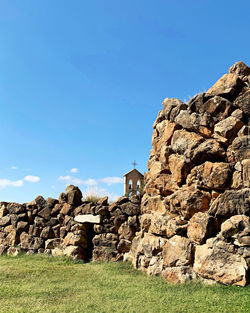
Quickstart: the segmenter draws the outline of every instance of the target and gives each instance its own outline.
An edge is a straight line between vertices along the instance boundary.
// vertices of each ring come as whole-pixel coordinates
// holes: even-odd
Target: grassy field
[[[125,312],[180,313],[215,312],[246,313],[250,312],[250,286],[245,288],[235,287],[228,287],[219,285],[213,286],[205,286],[201,284],[171,285],[164,283],[160,277],[149,277],[142,273],[131,268],[128,264],[120,263],[91,263],[85,264],[64,258],[55,258],[41,255],[9,257],[11,256],[0,256],[0,312],[44,312],[55,313],[68,312],[114,313]]]

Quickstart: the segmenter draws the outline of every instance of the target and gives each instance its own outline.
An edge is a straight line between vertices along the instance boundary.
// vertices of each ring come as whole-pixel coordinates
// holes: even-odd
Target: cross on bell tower
[[[138,165],[134,159],[134,162],[131,164],[134,166],[134,170],[137,164]]]
[[[139,193],[140,193],[141,187],[143,184],[144,176],[135,168],[137,164],[135,160],[134,161],[132,164],[134,167],[134,169],[133,169],[124,175],[124,194],[127,195],[135,195]]]

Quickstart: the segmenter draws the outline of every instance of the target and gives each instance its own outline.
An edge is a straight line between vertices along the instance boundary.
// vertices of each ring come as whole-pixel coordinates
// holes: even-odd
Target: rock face
[[[148,163],[148,171],[145,175],[145,193],[143,197],[141,206],[140,229],[133,241],[130,251],[126,254],[125,259],[130,261],[138,268],[150,274],[162,274],[163,278],[170,282],[183,282],[197,278],[213,280],[225,284],[242,286],[246,285],[249,276],[250,254],[249,218],[250,214],[250,191],[249,187],[250,161],[250,134],[249,130],[250,112],[250,69],[242,62],[238,62],[229,69],[229,73],[220,78],[207,92],[197,95],[187,103],[174,99],[167,98],[163,102],[163,110],[159,112],[158,116],[153,126],[152,147]]]

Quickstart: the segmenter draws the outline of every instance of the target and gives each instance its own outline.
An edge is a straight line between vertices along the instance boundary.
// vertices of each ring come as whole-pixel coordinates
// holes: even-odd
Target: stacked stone
[[[229,69],[229,73],[223,76],[205,93],[199,94],[192,98],[187,104],[177,99],[166,98],[163,102],[163,109],[159,113],[153,128],[152,145],[148,165],[148,171],[145,176],[145,193],[142,199],[141,209],[142,213],[140,230],[133,241],[130,252],[126,254],[125,259],[131,261],[135,267],[145,271],[149,274],[161,274],[167,281],[180,282],[200,277],[217,281],[225,284],[246,285],[250,262],[250,226],[249,222],[250,210],[250,189],[249,176],[250,168],[249,129],[250,107],[250,69],[242,62],[238,62]]]
[[[124,253],[129,252],[135,234],[139,229],[139,221],[138,217],[140,214],[140,197],[136,196],[132,196],[131,200],[125,196],[118,199],[117,202],[113,203],[109,206],[107,208],[101,225],[95,225],[94,230],[96,234],[93,240],[94,247],[93,254],[93,261],[114,261],[123,260]],[[99,212],[99,214],[103,212]]]
[[[0,202],[0,254],[6,253],[15,255],[21,252],[28,253],[46,253],[54,256],[63,255],[69,256],[75,259],[81,259],[86,261],[91,259],[96,260],[114,261],[122,259],[125,252],[129,251],[135,232],[139,230],[138,217],[140,213],[140,197],[132,197],[131,201],[128,197],[121,197],[117,202],[110,205],[108,203],[108,197],[104,197],[96,203],[88,201],[82,201],[82,193],[78,187],[71,185],[66,188],[66,192],[59,195],[59,200],[50,198],[46,200],[41,196],[37,197],[34,201],[24,204]],[[74,220],[76,216],[85,214],[101,215],[101,224],[79,223]]]
[[[86,225],[80,225],[73,221],[77,207],[81,204],[82,192],[76,187],[71,185],[66,188],[66,192],[59,195],[59,200],[50,198],[46,200],[40,195],[34,201],[24,204],[0,202],[0,254],[7,252],[9,254],[17,254],[21,252],[34,253],[46,253],[56,255],[67,255],[76,258],[85,259],[87,238],[86,239],[87,229]]]

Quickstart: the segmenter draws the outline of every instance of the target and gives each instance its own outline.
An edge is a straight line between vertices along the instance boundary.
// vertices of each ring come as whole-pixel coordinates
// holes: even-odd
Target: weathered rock
[[[181,155],[183,155],[187,158],[191,157],[193,153],[193,150],[199,146],[204,140],[205,139],[201,136],[195,133],[191,133],[184,130],[176,130],[172,138],[171,145],[173,151]]]
[[[118,234],[120,235],[119,238],[122,239],[132,240],[134,238],[135,230],[134,231],[133,227],[129,226],[128,222],[126,222],[122,224],[118,230]]]
[[[156,212],[160,212],[165,213],[167,210],[167,208],[163,201],[163,198],[160,196],[154,196],[156,197],[152,197],[148,198],[148,200],[145,206],[143,208],[143,206],[141,207],[142,213]]]
[[[147,274],[150,275],[160,275],[162,273],[163,267],[163,261],[162,257],[157,255],[158,256],[153,256],[150,261],[149,264],[147,271]]]
[[[116,202],[117,205],[120,205],[124,203],[129,202],[129,198],[127,196],[123,196],[119,198],[118,199]]]
[[[67,203],[71,205],[78,206],[82,204],[82,194],[79,188],[73,185],[69,185],[66,189],[67,201]]]
[[[185,180],[189,172],[191,166],[189,161],[185,156],[176,154],[172,154],[169,158],[169,162],[170,170],[172,174],[172,179],[179,185],[181,185]]]
[[[104,247],[95,247],[93,251],[93,256],[92,260],[95,262],[96,261],[108,261],[112,262],[116,261],[117,251],[115,248],[113,248],[102,246]]]
[[[205,141],[201,143],[201,144],[191,151],[190,156],[192,162],[196,164],[200,164],[206,161],[222,161],[225,159],[226,155],[225,151],[221,144],[214,139],[209,139]]]
[[[217,227],[215,218],[211,216],[206,212],[205,213],[201,212],[197,212],[199,213],[194,214],[190,220],[187,229],[187,235],[190,240],[198,244],[203,244],[207,238],[211,237],[216,234]]]
[[[188,265],[192,263],[193,255],[193,247],[192,242],[188,239],[187,238],[176,235],[167,241],[163,248],[162,254],[163,256],[163,263],[165,267],[185,266]]]
[[[179,189],[177,182],[175,182],[171,175],[167,174],[161,174],[160,176],[155,179],[149,179],[144,189],[147,194],[151,196],[158,196],[156,195],[166,196],[170,195],[174,192]],[[182,166],[185,167],[185,165]],[[183,169],[182,173],[184,171]]]
[[[140,214],[140,209],[138,205],[136,204],[134,204],[130,202],[122,204],[120,206],[122,213],[124,213],[130,216],[132,216]]]
[[[250,192],[249,188],[244,188],[246,189],[238,190],[227,190],[216,199],[212,204],[209,210],[209,214],[213,215],[217,217],[223,218],[224,220],[234,215],[245,215],[250,216]]]
[[[7,254],[9,255],[16,256],[21,253],[24,252],[20,247],[11,247],[7,250]]]
[[[229,219],[222,223],[221,228],[221,234],[224,238],[229,239],[235,237],[236,235],[237,234],[241,232],[246,228],[250,227],[250,221],[248,216],[242,215],[234,215]]]
[[[231,164],[220,162],[213,163],[208,161],[201,165],[194,167],[191,171],[187,178],[187,184],[190,185],[194,184],[202,188],[211,189],[225,189],[229,184],[231,180],[232,173],[232,169],[230,165]]]
[[[158,161],[154,161],[156,162],[153,162],[149,169],[149,173],[150,177],[154,179],[158,177],[160,174],[164,173],[166,169],[165,165],[164,165]]]
[[[191,98],[188,103],[188,110],[192,112],[199,112],[200,108],[203,107],[204,103],[211,97],[207,97],[206,98],[205,93],[200,93]]]
[[[25,232],[24,232],[20,235],[20,239],[21,247],[22,249],[31,250],[37,250],[44,247],[44,240],[41,238],[37,237],[33,237],[29,235]]]
[[[46,223],[44,219],[44,218],[37,216],[36,216],[34,220],[34,225],[38,227],[45,227]]]
[[[54,233],[51,227],[50,226],[46,226],[41,232],[40,237],[46,240],[48,239],[52,239],[54,237]]]
[[[68,215],[72,213],[71,212],[73,211],[73,209],[72,205],[68,204],[69,203],[64,203],[64,204],[60,212],[60,213],[64,215]]]
[[[16,229],[19,233],[25,231],[27,231],[29,227],[28,222],[21,221],[17,223],[17,225]]]
[[[230,100],[235,98],[239,92],[242,87],[244,86],[244,82],[237,75],[233,73],[223,75],[208,91],[207,90],[206,96],[220,96],[226,98]]]
[[[191,186],[192,187],[187,187],[180,190],[176,192],[170,196],[165,199],[166,205],[170,207],[169,208],[170,212],[173,213],[181,215],[185,218],[191,218],[195,213],[200,212],[204,212],[208,210],[209,206],[210,198],[210,194],[201,190],[199,190]]]
[[[118,240],[118,236],[115,234],[109,233],[105,233],[103,234],[102,234],[94,236],[93,241],[94,246],[99,247],[104,246],[102,247],[107,247],[111,248],[116,249]]]
[[[67,247],[63,249],[63,254],[73,259],[86,259],[86,254],[84,250],[84,249],[79,246],[74,246],[70,245],[72,246],[67,246]]]
[[[237,75],[238,76],[246,76],[250,75],[250,69],[244,62],[240,61],[238,62],[237,62],[229,68],[229,73],[232,73]]]
[[[140,226],[141,230],[146,231],[144,232],[148,232],[149,228],[151,224],[152,216],[152,214],[143,214],[143,215],[139,217],[140,222]]]
[[[75,246],[80,245],[84,247],[86,247],[87,243],[87,239],[86,234],[77,235],[71,232],[69,232],[64,239],[63,243],[64,243],[65,246]]]
[[[245,286],[247,282],[247,266],[246,262],[243,257],[231,252],[221,248],[221,249],[215,245],[206,244],[201,246],[197,246],[195,252],[194,271],[196,272],[204,278],[213,279],[223,284],[228,285]],[[233,252],[233,246],[232,249]]]
[[[238,137],[240,137],[250,135],[250,127],[245,125],[240,129],[240,131],[238,133]]]
[[[8,214],[7,205],[8,204],[2,203],[1,202],[0,211],[0,219]]]
[[[214,96],[198,108],[196,109],[201,113],[208,113],[215,117],[219,120],[223,120],[229,116],[234,109],[235,108],[233,104],[231,102],[224,98],[218,96]]]
[[[40,210],[46,206],[46,201],[42,196],[38,196],[34,201],[35,201],[36,205],[38,208]]]
[[[250,188],[250,159],[246,159],[242,161],[242,169],[243,167],[242,174],[243,186],[246,187]]]
[[[0,220],[0,228],[2,226],[6,226],[10,224],[11,222],[11,220],[10,215],[9,215],[2,217]]]
[[[130,240],[125,239],[121,239],[119,242],[118,246],[117,247],[118,252],[123,253],[125,253],[129,251],[132,243]]]
[[[167,236],[167,229],[168,223],[170,219],[170,216],[168,215],[156,212],[149,216],[151,216],[150,227],[148,228],[148,232],[149,232],[156,235],[165,236],[163,237]],[[143,220],[143,221],[145,225],[146,220],[145,217]]]
[[[38,212],[38,215],[42,217],[46,220],[49,220],[50,218],[51,212],[51,208],[49,207],[45,207],[45,208]]]
[[[158,124],[156,128],[158,132],[158,136],[153,139],[152,140],[152,145],[153,149],[156,153],[159,152],[162,145],[166,146],[170,145],[172,137],[175,131],[180,128],[177,124],[166,120],[165,120]]]
[[[25,206],[17,203],[8,203],[7,208],[7,209],[10,214],[17,214],[24,213],[25,211]]]
[[[177,216],[170,219],[167,224],[167,238],[170,238],[176,235],[185,236],[186,236],[188,223],[184,218],[180,216]]]
[[[9,233],[5,239],[5,241],[8,245],[9,246],[14,246],[18,244],[19,242],[19,236],[16,230],[14,230],[10,232]]]
[[[177,284],[181,283],[182,284],[192,280],[197,279],[197,275],[190,266],[182,266],[180,267],[169,267],[165,269],[162,273],[162,275],[163,279],[167,281],[168,283]]]
[[[66,193],[63,192],[59,194],[59,203],[61,204],[67,202],[67,197]]]
[[[229,161],[229,162],[234,163],[241,161],[245,159],[250,159],[250,148],[249,150],[250,135],[246,136],[237,137],[235,138],[232,143],[228,148],[227,153],[227,157]]]
[[[52,209],[53,209],[56,204],[58,204],[59,201],[56,199],[49,197],[46,199],[46,206],[47,206]]]
[[[242,92],[239,95],[234,102],[235,105],[241,109],[244,113],[245,114],[249,117],[250,115],[250,104],[249,106],[250,100],[250,88],[243,88]]]
[[[52,238],[54,239],[50,239],[46,240],[45,245],[45,249],[53,249],[57,247],[60,247],[62,243],[62,240],[59,238]]]
[[[244,119],[244,114],[242,110],[238,109],[236,109],[231,115],[231,116],[236,118],[240,120]]]
[[[229,142],[233,142],[232,141],[236,136],[238,132],[244,125],[242,121],[235,117],[231,116],[223,120],[216,124],[214,130],[217,135],[227,138]]]
[[[166,241],[166,239],[162,238],[161,237],[145,233],[143,239],[137,248],[137,252],[143,253],[145,256],[150,258],[155,255],[156,255],[160,252],[161,252]]]
[[[165,98],[163,102],[163,110],[162,112],[166,119],[171,120],[169,121],[174,121],[175,117],[178,115],[181,110],[185,110],[187,109],[187,105],[178,99],[174,98]]]
[[[90,203],[85,204],[81,206],[82,208],[81,213],[84,214],[90,214],[94,215],[95,213],[95,206],[94,204],[90,202]]]
[[[107,197],[103,197],[97,201],[97,204],[103,206],[109,205],[108,204],[108,197],[106,196]]]

